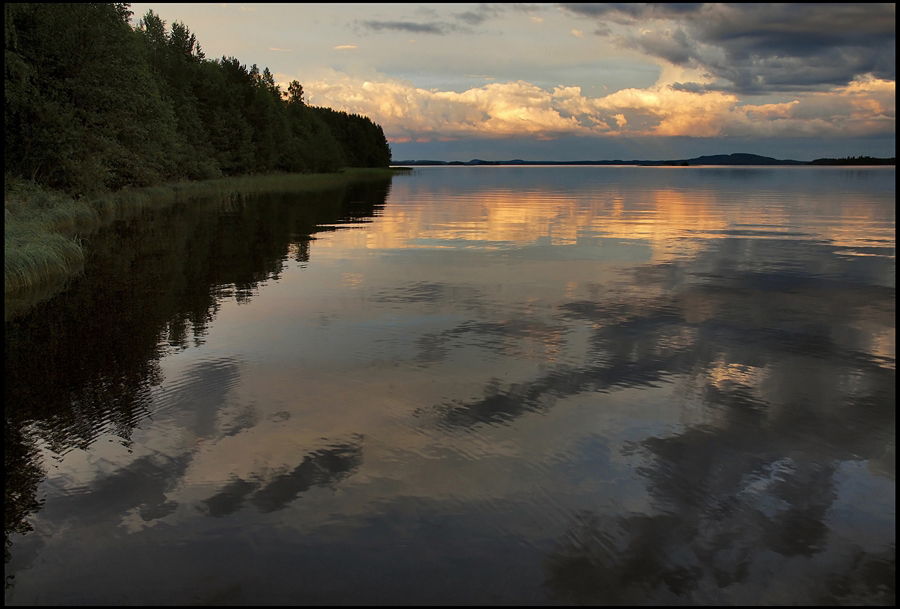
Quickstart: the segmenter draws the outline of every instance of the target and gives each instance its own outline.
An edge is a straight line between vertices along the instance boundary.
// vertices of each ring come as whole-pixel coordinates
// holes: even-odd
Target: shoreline
[[[83,271],[86,251],[85,239],[116,220],[152,207],[162,209],[190,198],[217,196],[224,199],[282,192],[306,192],[338,189],[354,182],[393,176],[405,169],[388,167],[384,168],[346,168],[339,173],[294,174],[282,173],[230,177],[199,181],[187,181],[137,188],[125,188],[115,192],[77,199],[63,193],[47,189],[27,180],[12,180],[5,185],[4,203],[5,209],[4,231],[5,319],[21,314],[34,305],[64,290],[69,280]]]

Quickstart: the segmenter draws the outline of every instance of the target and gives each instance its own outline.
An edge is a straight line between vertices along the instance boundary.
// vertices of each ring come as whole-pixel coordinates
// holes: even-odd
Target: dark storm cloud
[[[373,31],[379,32],[383,30],[390,30],[421,34],[427,34],[444,35],[454,32],[465,31],[465,29],[453,24],[444,22],[436,22],[420,23],[404,21],[387,21],[367,20],[358,23],[364,28]]]
[[[635,49],[678,65],[705,67],[713,75],[727,82],[708,86],[706,90],[722,90],[747,93],[800,90],[825,90],[831,87],[845,85],[858,76],[870,73],[879,79],[895,79],[895,4],[733,4],[723,5],[701,4],[678,5],[636,4],[563,4],[565,10],[576,15],[597,19],[601,29],[596,33],[606,35],[606,22],[650,27],[639,34],[631,34],[616,38],[622,46]]]
[[[669,18],[679,14],[686,14],[697,11],[702,7],[704,3],[693,3],[683,7],[676,4],[658,3],[608,3],[607,7],[595,6],[594,11],[601,15],[605,14],[612,18],[617,14],[623,19]]]
[[[627,46],[640,50],[648,54],[660,57],[676,65],[687,65],[696,54],[691,41],[683,30],[678,29],[673,32],[648,31],[626,41]]]
[[[472,25],[477,25],[485,21],[488,17],[482,13],[478,13],[471,11],[468,11],[454,15],[459,19],[468,23]]]
[[[571,3],[561,3],[561,7],[566,10],[586,17],[599,18],[621,24],[628,24],[639,19],[655,19],[676,18],[680,16],[696,12],[703,7],[704,3]]]
[[[687,92],[690,93],[702,93],[707,91],[707,87],[698,83],[690,82],[686,83],[675,83],[671,85],[674,90]]]
[[[368,20],[354,23],[368,30],[378,31],[385,30],[407,31],[405,32],[444,35],[452,33],[472,33],[470,28],[443,21],[434,20],[421,23],[410,21],[390,21]],[[510,10],[517,12],[532,13],[539,5],[521,4],[496,4],[482,3],[476,8],[452,14],[452,17],[471,26],[477,26]],[[422,7],[415,12],[432,17],[437,17],[437,12],[427,7]]]
[[[500,13],[504,7],[500,7],[488,4],[481,4],[476,10],[470,11],[466,11],[462,13],[457,13],[453,16],[471,25],[479,25],[485,21],[500,14]]]

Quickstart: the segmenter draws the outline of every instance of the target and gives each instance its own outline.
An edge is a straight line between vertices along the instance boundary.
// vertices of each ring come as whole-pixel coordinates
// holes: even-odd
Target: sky
[[[895,4],[834,3],[758,4],[337,4],[180,4],[132,3],[134,24],[151,8],[169,25],[181,21],[195,34],[207,58],[235,57],[244,64],[268,67],[284,90],[292,79],[301,82],[309,104],[365,115],[383,127],[395,160],[662,160],[741,152],[800,160],[861,155],[895,157]]]

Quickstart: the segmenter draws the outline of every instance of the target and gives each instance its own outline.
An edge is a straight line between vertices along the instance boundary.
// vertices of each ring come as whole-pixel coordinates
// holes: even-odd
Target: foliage
[[[274,172],[337,172],[343,167],[386,167],[390,162],[390,149],[380,127],[365,117],[306,105],[302,86],[295,80],[283,94],[268,68],[247,67],[234,57],[207,60],[195,35],[179,21],[169,26],[151,10],[133,28],[129,22],[132,13],[127,4],[5,4],[4,8],[5,50],[5,144],[4,169],[6,178],[21,178],[78,198],[130,186],[149,186],[166,182]]]
[[[77,196],[99,190],[119,188],[127,184],[146,185],[164,178],[171,172],[172,160],[168,153],[176,139],[171,110],[163,101],[136,48],[137,40],[127,21],[130,13],[123,5],[103,4],[5,5],[5,175],[21,176]]]
[[[381,167],[388,166],[391,160],[389,147],[381,127],[366,117],[321,107],[312,107],[315,113],[331,130],[340,145],[349,166],[358,167]]]
[[[832,158],[819,158],[810,162],[811,165],[857,165],[861,166],[882,165],[895,165],[895,157],[887,158],[877,158],[866,156],[859,156],[853,157],[849,156],[838,159]]]

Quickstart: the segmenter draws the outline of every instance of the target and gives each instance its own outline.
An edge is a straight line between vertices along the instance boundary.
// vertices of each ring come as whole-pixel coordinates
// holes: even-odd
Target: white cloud
[[[858,136],[894,132],[894,82],[874,79],[861,80],[833,93],[813,93],[785,103],[743,104],[736,94],[715,91],[698,93],[677,90],[667,85],[625,89],[599,97],[584,96],[580,87],[558,85],[550,92],[525,81],[491,83],[460,92],[422,89],[406,81],[381,76],[365,80],[334,71],[326,78],[303,83],[310,103],[368,116],[381,125],[392,141],[471,137],[505,137],[527,135],[549,138],[565,135],[641,135],[714,137],[719,136],[836,135]]]
[[[491,83],[460,92],[421,89],[406,81],[380,76],[366,80],[335,72],[328,77],[303,84],[311,103],[368,116],[384,127],[386,135],[394,141],[471,137],[505,137],[527,135],[550,138],[562,135],[640,135],[714,137],[718,136],[835,135],[857,136],[894,132],[894,82],[874,79],[861,80],[832,93],[807,94],[789,102],[769,104],[742,104],[738,96],[732,93],[679,91],[667,85],[624,89],[597,98],[584,95],[580,87],[559,85],[550,92],[525,81]]]

